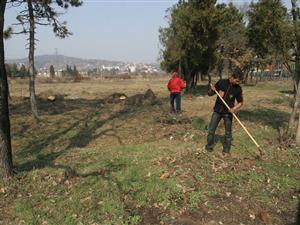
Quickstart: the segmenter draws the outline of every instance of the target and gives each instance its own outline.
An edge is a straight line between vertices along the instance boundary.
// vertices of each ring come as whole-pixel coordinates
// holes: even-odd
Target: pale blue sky
[[[59,54],[81,58],[96,59],[119,60],[129,62],[129,61],[150,63],[157,62],[159,55],[159,27],[164,27],[168,24],[165,18],[166,10],[177,2],[177,0],[83,0],[83,6],[76,8],[71,8],[60,20],[66,20],[73,35],[65,39],[60,39],[54,36],[50,27],[38,27],[36,36],[39,40],[36,50],[36,55],[49,54],[55,54],[56,47]],[[5,42],[5,53],[7,59],[23,58],[27,56],[27,51],[25,47],[26,39],[26,35],[17,35]],[[16,8],[8,8],[5,17],[5,25],[8,26],[14,22],[18,9]],[[232,2],[241,4],[247,0],[232,1]],[[217,2],[228,2],[225,0],[220,0]]]

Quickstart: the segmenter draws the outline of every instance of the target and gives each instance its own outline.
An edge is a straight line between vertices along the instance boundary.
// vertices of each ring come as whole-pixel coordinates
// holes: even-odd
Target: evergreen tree
[[[247,28],[247,35],[249,39],[249,45],[254,49],[257,56],[261,59],[261,63],[263,64],[282,59],[286,57],[289,51],[292,47],[292,35],[291,31],[292,25],[290,21],[288,16],[287,9],[280,0],[261,0],[256,3],[252,2],[247,13],[249,22]]]
[[[237,8],[231,3],[227,4],[229,5],[223,4],[217,6],[221,19],[219,26],[220,36],[217,43],[218,44],[217,59],[217,72],[220,78],[222,78],[222,74],[225,67],[228,63],[228,69],[230,70],[234,67],[239,67],[242,71],[247,72],[250,68],[253,61],[255,55],[252,49],[247,46],[248,42],[246,34],[246,27],[244,21],[244,14]]]
[[[11,65],[9,64],[5,64],[6,74],[7,72],[7,77],[12,77]]]
[[[21,65],[18,75],[19,73],[19,76],[23,77],[23,78],[28,76],[28,71],[24,64],[22,64],[22,67]]]
[[[168,28],[160,28],[160,40],[163,48],[162,51],[162,58],[161,67],[168,71],[177,70],[184,75],[184,78],[187,82],[187,90],[196,85],[199,72],[200,73],[209,75],[209,83],[210,81],[210,72],[213,68],[216,60],[215,54],[216,46],[216,42],[218,38],[218,31],[217,26],[220,19],[216,7],[216,1],[207,0],[201,1],[192,0],[190,1],[179,1],[170,11],[170,19]]]
[[[80,74],[79,73],[75,65],[73,66],[72,75],[76,77]]]
[[[49,69],[51,79],[52,77],[52,80],[55,76],[55,70],[53,65],[51,65]]]
[[[19,71],[17,65],[18,64],[13,63],[15,64],[12,64],[10,68],[12,77],[14,77],[18,76]]]
[[[70,6],[78,7],[82,4],[81,0],[23,0],[11,0],[12,4],[18,4],[19,5],[26,4],[25,10],[21,11],[17,18],[19,22],[19,25],[22,25],[23,29],[20,33],[29,33],[29,52],[28,56],[29,62],[29,71],[30,77],[29,86],[31,109],[34,117],[38,120],[38,114],[35,95],[35,79],[36,75],[35,70],[34,56],[35,46],[35,33],[36,25],[50,25],[53,27],[53,31],[59,38],[64,38],[71,34],[68,30],[66,26],[66,22],[61,23],[58,19],[59,13],[57,13],[56,8],[58,7],[66,9]]]

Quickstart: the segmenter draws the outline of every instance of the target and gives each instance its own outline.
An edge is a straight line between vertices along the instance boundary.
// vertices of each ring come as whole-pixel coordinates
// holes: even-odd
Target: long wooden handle
[[[235,113],[232,113],[234,117],[239,123],[251,139],[257,147],[259,150],[260,148],[260,146],[259,145],[247,129],[242,123],[236,115]],[[230,108],[223,98],[220,95],[216,90],[214,90],[215,92],[222,101],[224,104],[228,109],[229,111],[230,109]]]

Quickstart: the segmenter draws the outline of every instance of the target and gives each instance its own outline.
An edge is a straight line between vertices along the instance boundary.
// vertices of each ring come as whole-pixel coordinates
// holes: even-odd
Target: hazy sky
[[[49,54],[55,54],[57,48],[58,54],[81,58],[116,60],[142,62],[157,62],[159,55],[159,27],[165,27],[167,24],[165,17],[167,9],[178,2],[175,0],[83,0],[83,6],[76,8],[70,8],[66,14],[60,17],[60,21],[67,20],[68,27],[73,35],[65,39],[60,39],[55,36],[50,27],[44,27],[38,26],[36,36],[39,40],[36,47],[36,55]],[[7,59],[23,58],[28,55],[27,51],[25,47],[27,36],[23,35],[16,35],[5,42],[5,53]],[[15,18],[18,12],[18,8],[7,8],[5,16],[5,26],[7,27],[16,21]],[[241,4],[247,0],[236,0],[232,2]],[[228,2],[225,0],[220,0],[217,2]]]

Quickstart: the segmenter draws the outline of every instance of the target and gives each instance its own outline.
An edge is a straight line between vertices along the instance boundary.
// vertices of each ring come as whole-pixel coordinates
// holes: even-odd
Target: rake
[[[236,115],[235,113],[232,113],[234,117],[238,122],[250,138],[256,146],[258,149],[260,154],[260,158],[263,154],[262,150],[260,146],[250,133],[240,120]],[[218,92],[219,91],[214,90],[214,91],[221,100],[225,106],[226,106],[229,111],[230,109],[230,107],[228,105]],[[211,85],[212,87],[212,84]]]

